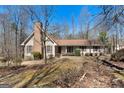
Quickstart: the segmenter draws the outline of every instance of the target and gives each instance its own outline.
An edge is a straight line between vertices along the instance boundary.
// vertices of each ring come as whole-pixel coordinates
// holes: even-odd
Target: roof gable
[[[21,45],[24,46],[34,35],[34,30],[22,43]],[[46,33],[47,38],[54,43],[58,44],[57,43],[57,42],[47,34]]]
[[[81,39],[75,39],[67,40],[69,39],[65,40],[66,39],[57,40],[55,39],[47,33],[46,34],[47,38],[54,43],[60,46],[73,46],[71,45],[76,46],[102,46],[104,45],[99,42],[101,41],[95,40]],[[24,41],[21,45],[24,46],[34,35],[34,30]]]
[[[20,44],[23,46],[34,36],[34,32],[33,32]]]

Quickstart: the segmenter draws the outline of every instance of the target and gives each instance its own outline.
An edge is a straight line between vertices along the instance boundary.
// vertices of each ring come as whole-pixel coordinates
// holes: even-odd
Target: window
[[[93,51],[97,51],[98,49],[98,47],[97,46],[93,46]]]
[[[67,53],[72,53],[73,51],[73,47],[69,46],[67,48]]]
[[[47,46],[47,53],[52,53],[52,46]]]
[[[27,53],[31,53],[32,51],[32,46],[30,45],[31,46],[27,46]]]
[[[86,46],[81,46],[82,51],[86,51]]]

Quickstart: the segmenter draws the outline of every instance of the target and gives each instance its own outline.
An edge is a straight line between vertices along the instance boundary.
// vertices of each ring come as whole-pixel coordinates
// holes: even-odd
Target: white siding
[[[34,45],[33,40],[34,42],[34,35],[26,44],[24,48],[24,56],[27,57],[32,57],[34,56],[30,53],[27,53],[27,46],[33,46]],[[47,38],[45,39],[47,39],[46,44],[46,46],[52,46],[52,53],[48,53],[46,54],[47,56],[48,59],[50,54],[51,55],[52,54],[54,58],[55,56],[55,48],[56,44],[57,43],[53,42]]]
[[[55,56],[55,48],[56,44],[57,43],[53,42],[47,38],[46,37],[47,42],[46,40],[46,46],[52,46],[52,53],[47,53],[47,58],[49,58],[49,55],[53,55],[54,58]],[[47,49],[46,48],[46,50],[47,50]]]
[[[93,47],[89,47],[88,45],[85,49],[82,49],[78,46],[73,46],[73,53],[75,49],[79,48],[81,51],[81,55],[85,55],[86,53],[90,53],[94,54],[95,53],[99,54],[104,52],[104,49],[99,47],[98,49],[94,50]],[[62,46],[61,48],[61,52],[62,54],[66,54],[67,52],[67,46]]]
[[[34,37],[32,37],[26,44],[24,48],[24,56],[27,57],[32,57],[32,54],[31,53],[27,53],[27,46],[32,46],[33,48],[33,41]]]
[[[55,46],[57,46],[55,42],[53,41],[52,41],[46,37],[46,41],[47,39],[46,44],[46,54],[48,59],[51,54],[54,58],[55,56]],[[33,57],[31,53],[27,53],[27,46],[32,46],[33,48],[34,35],[26,44],[24,48],[24,56],[27,57]],[[87,53],[103,53],[104,51],[104,49],[102,48],[96,50],[98,51],[94,51],[93,48],[85,47],[87,48],[83,50],[80,52],[84,55]],[[61,46],[61,52],[62,54],[66,54],[67,52],[67,46],[63,46],[62,48]],[[52,48],[52,53],[48,53],[47,50],[47,46],[51,46]],[[74,49],[79,48],[78,46],[75,46]],[[74,52],[74,51],[73,50],[73,52]]]
[[[98,53],[103,53],[104,51],[104,49],[102,48],[98,48],[95,52],[93,48],[86,48],[85,51],[82,51],[83,55],[87,54],[85,53],[93,53],[91,54],[95,53],[100,54]]]

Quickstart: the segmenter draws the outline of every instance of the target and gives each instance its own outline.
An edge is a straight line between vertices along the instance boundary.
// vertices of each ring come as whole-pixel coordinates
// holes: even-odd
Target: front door
[[[61,47],[59,45],[58,49],[58,53],[62,54],[61,53]]]

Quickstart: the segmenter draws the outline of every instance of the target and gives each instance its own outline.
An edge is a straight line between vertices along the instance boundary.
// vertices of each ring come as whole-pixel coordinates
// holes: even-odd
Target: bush
[[[81,56],[80,51],[80,49],[75,49],[75,56]]]
[[[38,60],[43,58],[42,54],[39,52],[32,52],[34,59],[34,60]]]
[[[15,63],[17,64],[15,65],[21,65],[22,61],[22,58],[18,58],[20,57],[16,58],[12,61]]]
[[[60,53],[56,53],[56,57],[60,57],[62,55]]]
[[[97,53],[94,53],[94,56],[97,56]]]
[[[85,53],[85,56],[89,56],[91,54],[89,53]]]
[[[1,57],[0,60],[0,62],[4,63],[7,62],[7,59],[3,57]]]
[[[120,49],[122,50],[118,50],[115,54],[114,52],[111,56],[111,60],[116,61],[123,61],[124,63],[124,49]]]
[[[93,54],[91,53],[88,55],[93,56]]]
[[[23,59],[26,61],[32,61],[34,58],[31,56],[27,56]]]
[[[103,55],[103,53],[100,53],[99,56]]]

